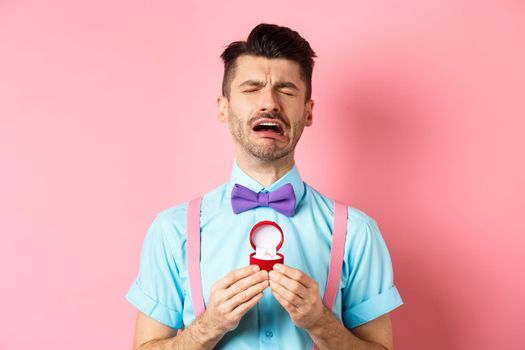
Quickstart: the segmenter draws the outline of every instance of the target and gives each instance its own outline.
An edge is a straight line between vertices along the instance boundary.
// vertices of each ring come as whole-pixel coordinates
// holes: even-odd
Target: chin
[[[289,155],[292,152],[288,152],[284,151],[279,152],[273,151],[275,152],[251,152],[254,156],[261,160],[266,161],[275,161],[283,158]]]

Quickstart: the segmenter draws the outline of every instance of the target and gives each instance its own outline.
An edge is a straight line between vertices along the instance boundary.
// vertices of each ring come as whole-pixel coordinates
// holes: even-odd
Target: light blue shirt
[[[269,220],[277,222],[285,234],[284,244],[279,252],[283,254],[285,264],[298,269],[317,281],[323,297],[328,274],[333,222],[333,202],[302,181],[296,166],[280,179],[267,188],[244,173],[235,162],[229,182],[204,195],[201,210],[201,269],[204,301],[207,306],[211,285],[231,271],[249,264],[249,255],[254,251],[249,242],[249,231],[258,221]],[[158,214],[148,231],[142,249],[139,274],[126,295],[127,300],[145,314],[167,326],[178,329],[190,324],[195,319],[189,286],[186,258],[186,218],[187,202],[165,210]],[[403,303],[393,281],[393,272],[389,253],[375,221],[359,210],[349,207],[344,260],[340,286],[333,309],[335,315],[349,329],[370,321],[398,307]],[[306,331],[295,326],[286,312],[267,288],[258,304],[245,315],[236,329],[226,334],[216,346],[220,349],[311,349],[312,342]],[[235,215],[231,206],[231,191],[236,182],[256,192],[272,191],[287,183],[291,183],[297,199],[296,212],[293,217],[287,217],[268,207],[260,207]]]

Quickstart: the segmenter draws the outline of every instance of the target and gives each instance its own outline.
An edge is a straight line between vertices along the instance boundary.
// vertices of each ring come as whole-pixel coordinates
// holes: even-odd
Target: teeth
[[[276,123],[266,122],[264,122],[257,125],[270,126],[278,126],[278,124]]]

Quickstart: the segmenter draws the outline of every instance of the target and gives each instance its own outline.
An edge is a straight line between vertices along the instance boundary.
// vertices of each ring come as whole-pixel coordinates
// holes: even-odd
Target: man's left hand
[[[270,286],[272,293],[277,300],[287,311],[295,325],[304,329],[308,330],[315,326],[320,320],[323,315],[325,308],[321,300],[317,282],[301,271],[282,264],[275,264],[273,270],[269,272]]]

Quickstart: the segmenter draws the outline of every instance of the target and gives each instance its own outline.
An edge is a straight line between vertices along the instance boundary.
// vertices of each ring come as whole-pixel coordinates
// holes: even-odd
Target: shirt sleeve
[[[173,232],[174,228],[165,217],[159,214],[152,223],[145,237],[141,253],[139,273],[126,294],[126,299],[143,313],[165,325],[177,329],[181,329],[183,324],[182,319],[183,304],[185,295],[176,261],[175,253],[181,255],[181,248],[177,249]]]
[[[356,229],[347,231],[347,240],[348,264],[346,271],[348,277],[342,291],[343,322],[347,328],[354,328],[389,312],[403,304],[402,300],[393,282],[393,271],[389,253],[376,223],[373,219],[365,215],[365,219]],[[349,224],[348,230],[353,225]]]

